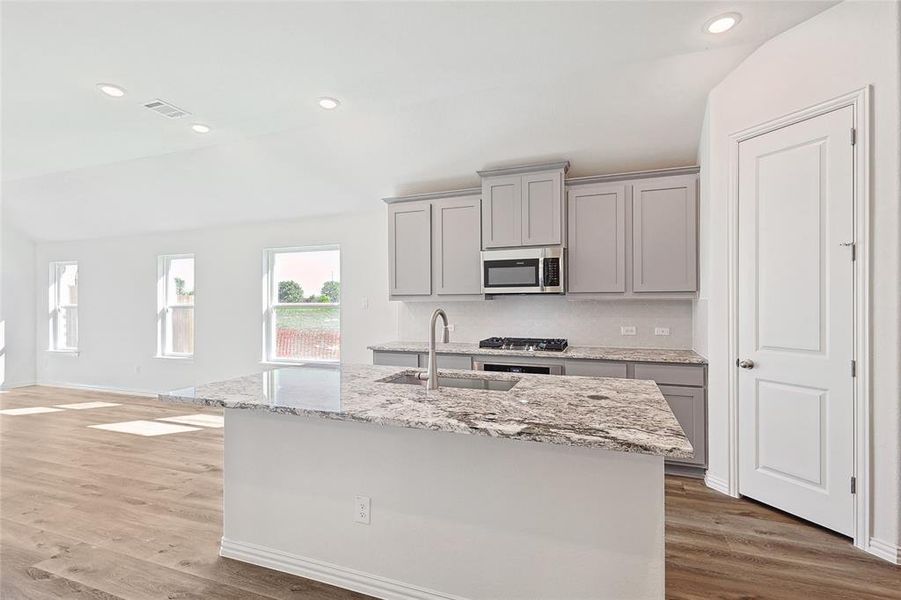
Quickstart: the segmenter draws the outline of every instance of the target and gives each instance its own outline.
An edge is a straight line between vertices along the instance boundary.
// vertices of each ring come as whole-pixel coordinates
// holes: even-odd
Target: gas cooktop
[[[560,338],[528,338],[506,337],[490,337],[479,342],[479,348],[503,349],[531,351],[564,351],[568,345],[568,340]]]

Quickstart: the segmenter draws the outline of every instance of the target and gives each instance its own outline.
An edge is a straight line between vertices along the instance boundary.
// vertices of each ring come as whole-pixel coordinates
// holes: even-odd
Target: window
[[[336,245],[304,248],[272,249],[265,252],[265,285],[264,358],[271,362],[295,362],[310,361],[337,362],[340,357],[340,250]]]
[[[78,267],[77,262],[71,261],[55,262],[50,264],[50,350],[76,352],[78,348]]]
[[[158,257],[158,356],[188,358],[193,357],[194,345],[194,255],[169,255]]]

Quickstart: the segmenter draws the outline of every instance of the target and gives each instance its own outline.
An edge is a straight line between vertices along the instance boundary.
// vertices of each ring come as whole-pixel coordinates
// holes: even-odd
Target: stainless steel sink
[[[438,387],[445,387],[497,391],[508,391],[517,384],[519,380],[501,380],[476,377],[450,377],[438,375]],[[414,385],[426,386],[427,381],[419,378],[418,374],[400,374],[384,380],[385,383]]]

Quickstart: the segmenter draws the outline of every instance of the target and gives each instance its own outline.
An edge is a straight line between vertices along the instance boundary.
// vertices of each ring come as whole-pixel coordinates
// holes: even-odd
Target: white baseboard
[[[871,537],[865,551],[893,564],[901,565],[901,546],[882,541]]]
[[[9,390],[19,388],[32,386],[36,385],[36,381],[24,381],[22,382],[5,382],[0,386],[0,390]]]
[[[724,479],[711,475],[709,471],[704,475],[704,481],[706,486],[725,495],[731,495],[729,491],[729,483]]]
[[[461,597],[423,588],[406,583],[316,560],[253,544],[230,540],[223,537],[220,544],[220,556],[303,577],[385,600],[467,600]]]
[[[114,387],[98,386],[60,382],[39,382],[32,385],[65,389],[73,389],[121,395],[137,396],[151,398],[157,398],[158,394],[151,392],[136,390],[132,390]]]

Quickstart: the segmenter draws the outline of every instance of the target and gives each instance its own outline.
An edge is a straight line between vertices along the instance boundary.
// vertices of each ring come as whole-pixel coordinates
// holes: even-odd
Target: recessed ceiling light
[[[98,83],[97,86],[100,91],[109,96],[114,97],[121,97],[125,95],[125,90],[122,88],[112,84],[104,83]]]
[[[726,13],[713,18],[705,24],[705,30],[710,33],[716,34],[723,33],[731,29],[740,22],[742,17],[739,13]]]
[[[201,134],[209,133],[212,129],[210,127],[204,124],[198,123],[194,123],[191,127],[194,132]]]
[[[330,110],[334,109],[338,107],[340,103],[337,99],[329,97],[321,97],[318,102],[323,109]]]

